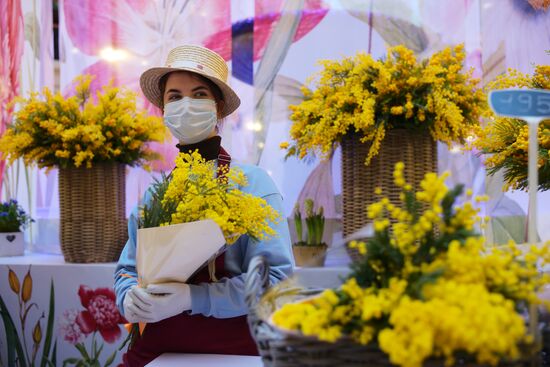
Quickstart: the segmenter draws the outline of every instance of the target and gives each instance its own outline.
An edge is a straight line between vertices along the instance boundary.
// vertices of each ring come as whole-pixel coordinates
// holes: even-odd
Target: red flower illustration
[[[78,292],[82,305],[86,310],[80,312],[76,319],[76,323],[80,326],[80,328],[85,334],[89,334],[95,331],[99,331],[104,340],[108,343],[114,343],[121,335],[119,324],[123,324],[127,322],[117,309],[115,300],[116,298],[113,290],[106,288],[98,288],[94,290],[87,286],[81,285]]]

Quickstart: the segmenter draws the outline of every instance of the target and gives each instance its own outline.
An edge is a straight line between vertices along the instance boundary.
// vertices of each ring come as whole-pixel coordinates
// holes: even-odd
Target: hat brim
[[[144,95],[151,103],[160,108],[163,108],[163,96],[160,89],[160,81],[162,77],[169,73],[176,71],[188,71],[202,76],[211,81],[219,87],[222,93],[224,102],[224,106],[221,112],[221,117],[224,118],[236,110],[240,104],[240,99],[230,86],[221,80],[210,75],[201,73],[195,69],[182,67],[181,68],[163,67],[157,67],[146,70],[140,77],[140,86]]]

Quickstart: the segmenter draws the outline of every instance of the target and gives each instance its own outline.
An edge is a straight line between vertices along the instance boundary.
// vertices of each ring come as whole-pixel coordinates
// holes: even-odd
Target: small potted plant
[[[0,256],[19,256],[24,254],[24,240],[22,230],[33,220],[25,212],[15,199],[10,199],[12,200],[0,204]]]
[[[310,267],[323,266],[325,261],[326,256],[327,244],[323,242],[323,236],[325,220],[323,213],[323,206],[319,207],[317,213],[314,212],[314,203],[312,199],[306,199],[304,202],[305,215],[306,213],[305,222],[307,230],[305,242],[303,235],[303,224],[299,204],[296,205],[294,212],[294,220],[297,237],[297,241],[293,245],[293,252],[297,266]]]

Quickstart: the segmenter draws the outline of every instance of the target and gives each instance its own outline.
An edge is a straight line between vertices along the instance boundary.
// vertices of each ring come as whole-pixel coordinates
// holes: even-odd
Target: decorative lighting
[[[462,152],[462,149],[460,145],[454,145],[450,148],[450,152],[453,154],[457,154]]]
[[[262,142],[260,142],[257,144],[258,148],[263,149],[264,147],[264,143]]]
[[[127,58],[128,54],[125,50],[121,49],[115,49],[111,47],[106,47],[100,51],[100,57],[105,60],[109,62],[116,62],[121,61]]]
[[[258,132],[262,130],[262,124],[259,122],[250,121],[246,124],[246,128],[249,130]]]

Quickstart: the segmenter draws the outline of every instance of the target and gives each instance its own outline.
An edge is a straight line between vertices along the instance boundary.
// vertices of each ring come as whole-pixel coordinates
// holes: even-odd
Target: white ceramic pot
[[[24,236],[22,232],[0,232],[0,256],[20,256],[24,255],[25,242],[24,241]]]

